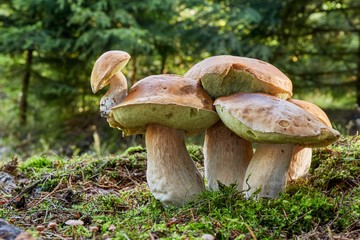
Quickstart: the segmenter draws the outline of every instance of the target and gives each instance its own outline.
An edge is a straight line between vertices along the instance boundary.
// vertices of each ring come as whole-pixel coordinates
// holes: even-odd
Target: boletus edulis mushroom
[[[106,95],[108,100],[110,95],[116,98],[121,91],[121,98],[117,98],[114,105],[110,104],[106,105],[106,115],[111,126],[121,129],[124,135],[139,134],[145,134],[147,154],[147,181],[150,189],[154,196],[164,204],[180,205],[190,200],[205,189],[203,179],[187,151],[184,141],[185,134],[197,133],[209,127],[220,119],[214,110],[213,101],[195,80],[174,75],[158,75],[146,77],[132,86],[128,94],[124,95],[122,89],[127,89],[127,85],[124,86],[125,80],[116,76],[131,57],[120,50],[104,54],[96,61],[91,80],[92,87],[94,92],[110,82],[110,88]],[[122,87],[111,88],[111,84]],[[102,70],[108,73],[101,74]],[[108,80],[113,78],[113,81]]]
[[[295,180],[306,175],[309,171],[312,159],[312,148],[299,145],[295,145],[293,150],[293,154],[288,173],[288,180],[291,181]],[[302,108],[306,111],[313,115],[330,128],[332,127],[331,122],[327,115],[321,108],[314,104],[310,102],[302,100],[296,99],[288,99],[288,101]]]
[[[225,96],[240,92],[263,92],[286,99],[292,96],[292,81],[276,67],[266,62],[257,59],[227,55],[220,55],[207,58],[199,62],[187,71],[184,76],[198,80],[213,99],[223,96]],[[241,192],[246,169],[253,154],[252,143],[237,135],[227,128],[223,123],[219,122],[205,131],[204,154],[205,176],[207,179],[209,188],[216,190],[218,181],[226,185],[233,184],[237,184],[237,188]]]
[[[246,171],[243,187],[247,192],[247,197],[253,193],[259,191],[259,197],[277,197],[280,192],[284,190],[287,180],[288,172],[295,144],[306,146],[324,146],[333,142],[339,138],[340,134],[336,131],[302,108],[288,101],[267,94],[255,93],[238,93],[225,97],[221,97],[216,100],[214,104],[219,115],[224,124],[239,136],[252,142],[257,142],[256,150],[252,158]]]
[[[131,57],[127,52],[114,50],[103,53],[96,61],[93,67],[91,75],[91,86],[93,93],[95,93],[104,87],[110,85],[108,90],[105,95],[101,98],[100,103],[100,113],[102,117],[107,117],[109,124],[114,127],[113,125],[115,124],[110,115],[110,109],[114,106],[121,102],[126,97],[128,89],[126,77],[122,74],[121,70],[126,66]]]
[[[156,75],[146,77],[133,85],[124,101],[111,109],[114,118],[125,134],[145,133],[145,138],[147,153],[147,181],[150,189],[154,196],[164,204],[180,205],[190,200],[196,195],[204,190],[204,182],[194,163],[188,153],[184,141],[185,134],[190,134],[197,133],[209,127],[219,120],[217,113],[214,111],[213,102],[211,99],[195,80],[174,75]]]

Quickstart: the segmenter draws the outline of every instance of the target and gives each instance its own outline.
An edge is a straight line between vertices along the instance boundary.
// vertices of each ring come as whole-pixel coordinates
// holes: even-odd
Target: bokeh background
[[[107,122],[99,116],[99,101],[106,89],[95,95],[91,92],[89,80],[94,61],[104,52],[110,50],[124,50],[131,54],[132,58],[124,71],[130,86],[140,79],[149,75],[164,73],[183,74],[196,62],[213,55],[228,54],[262,59],[276,66],[292,79],[294,87],[294,97],[313,102],[323,108],[328,114],[335,128],[343,134],[354,135],[360,128],[360,23],[360,2],[356,0],[250,0],[217,1],[207,0],[146,0],[140,1],[112,0],[0,0],[0,160],[15,155],[25,157],[33,154],[50,153],[70,156],[87,152],[103,155],[116,153],[131,145],[141,144],[143,140],[141,136],[123,138],[121,132],[108,126]],[[186,139],[190,142],[201,142],[201,135]]]

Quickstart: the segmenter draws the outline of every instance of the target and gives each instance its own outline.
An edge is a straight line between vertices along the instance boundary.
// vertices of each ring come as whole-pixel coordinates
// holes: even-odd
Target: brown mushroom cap
[[[185,130],[186,133],[195,133],[207,128],[213,124],[219,119],[217,114],[214,110],[213,101],[201,87],[198,82],[192,79],[174,75],[154,75],[145,78],[137,82],[130,90],[128,95],[122,103],[112,108],[111,114],[113,115],[114,119],[123,130],[126,135],[138,133],[144,133],[147,124],[152,123],[161,124],[173,128]]]
[[[329,119],[327,115],[321,108],[314,104],[310,102],[302,100],[296,99],[288,99],[289,102],[293,103],[298,106],[302,108],[318,118],[321,121],[329,127],[332,127],[331,121]]]
[[[39,232],[41,232],[45,230],[45,226],[43,225],[38,225],[37,227],[36,225],[36,230]]]
[[[91,77],[91,86],[94,93],[101,89],[105,86],[109,84],[110,79],[117,71],[121,71],[128,62],[131,57],[127,52],[114,50],[115,51],[109,51],[102,54],[96,61],[92,70]]]
[[[195,65],[183,76],[192,78],[201,81],[204,88],[209,94],[211,97],[215,98],[228,95],[239,92],[262,92],[277,96],[284,99],[292,97],[292,83],[290,79],[276,67],[266,62],[256,59],[227,55],[208,57]]]
[[[250,141],[270,143],[290,143],[299,144],[307,146],[325,146],[338,139],[340,135],[337,131],[327,126],[314,116],[300,107],[290,102],[270,95],[257,93],[238,93],[230,96],[218,98],[214,104],[219,115],[226,126],[240,136]]]
[[[54,229],[52,230],[57,229],[55,228],[59,225],[55,222],[49,222],[47,226],[49,229]]]

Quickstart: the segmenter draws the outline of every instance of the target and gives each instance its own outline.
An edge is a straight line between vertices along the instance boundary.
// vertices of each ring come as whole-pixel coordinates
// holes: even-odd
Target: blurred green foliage
[[[288,0],[251,1],[237,0],[233,1],[197,0],[156,0],[136,1],[114,0],[2,0],[0,6],[0,153],[10,151],[20,154],[53,150],[63,154],[72,155],[93,149],[93,134],[100,134],[102,153],[115,153],[118,149],[143,142],[141,138],[122,138],[120,132],[109,128],[106,122],[98,116],[99,99],[104,92],[92,95],[89,84],[89,78],[94,61],[105,51],[117,49],[129,52],[133,57],[124,71],[130,85],[140,79],[151,74],[170,73],[182,74],[196,62],[211,55],[228,54],[257,58],[270,62],[282,70],[293,80],[295,97],[305,98],[327,108],[354,109],[355,103],[360,103],[360,42],[360,6],[357,0],[308,0],[304,1]]]

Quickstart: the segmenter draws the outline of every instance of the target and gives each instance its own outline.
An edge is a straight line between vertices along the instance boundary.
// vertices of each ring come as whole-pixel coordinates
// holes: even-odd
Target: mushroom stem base
[[[253,154],[252,145],[250,142],[238,136],[229,129],[220,121],[208,129],[207,129],[205,134],[204,151],[204,158],[205,176],[208,182],[208,187],[212,190],[218,190],[218,181],[225,185],[236,184],[239,191],[242,191],[243,183],[246,169]]]
[[[181,205],[193,199],[194,196],[204,190],[204,184],[203,179],[190,156],[186,148],[184,141],[184,131],[171,128],[157,124],[148,124],[145,137],[147,150],[147,181],[150,189],[155,198],[162,202],[165,205]]]
[[[288,181],[292,181],[302,177],[306,175],[309,171],[312,159],[312,148],[305,147],[297,145],[295,145],[293,150],[293,154],[288,173]]]
[[[293,148],[293,144],[263,144],[258,144],[255,152],[253,157],[250,162],[246,172],[246,177],[243,186],[247,197],[256,192],[258,192],[258,197],[266,197],[273,198],[277,197],[279,193],[285,189],[287,178],[288,171],[290,163],[292,156]]]

